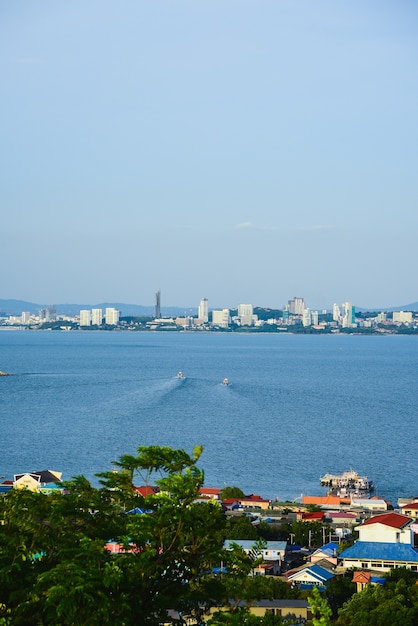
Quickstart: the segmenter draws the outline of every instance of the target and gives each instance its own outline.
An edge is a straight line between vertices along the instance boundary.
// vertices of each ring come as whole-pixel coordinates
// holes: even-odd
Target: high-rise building
[[[394,311],[393,314],[393,322],[396,323],[396,322],[401,323],[408,324],[412,323],[412,312],[410,311]]]
[[[118,310],[114,308],[106,308],[105,313],[105,323],[108,325],[117,325],[119,322],[119,318],[120,314],[119,310]]]
[[[241,326],[249,326],[253,325],[254,321],[255,321],[253,313],[253,308],[252,304],[239,304],[238,307],[238,315],[239,321]]]
[[[289,308],[289,312],[292,314],[297,315],[302,315],[305,308],[305,306],[304,299],[300,297],[294,297],[293,299],[288,301]]]
[[[82,326],[90,326],[91,324],[91,311],[89,310],[80,310],[80,320],[79,325]]]
[[[302,323],[304,327],[312,325],[311,324],[311,313],[309,308],[305,308],[303,311],[302,316]]]
[[[161,318],[161,294],[159,289],[155,294],[155,301],[154,318],[159,319]]]
[[[341,313],[340,308],[338,305],[339,304],[334,303],[333,308],[333,321],[339,321],[341,317]]]
[[[201,322],[206,323],[208,322],[209,317],[208,302],[207,298],[202,298],[199,305],[198,310],[198,318]]]
[[[91,314],[91,319],[92,325],[96,325],[98,326],[102,325],[103,319],[103,312],[101,308],[95,308],[97,309],[92,309]]]
[[[224,309],[220,310],[212,310],[212,325],[217,326],[223,328],[228,328],[230,321],[230,313],[229,309]]]
[[[345,302],[342,306],[343,309],[342,324],[343,327],[348,328],[356,326],[355,317],[355,308],[351,302]]]

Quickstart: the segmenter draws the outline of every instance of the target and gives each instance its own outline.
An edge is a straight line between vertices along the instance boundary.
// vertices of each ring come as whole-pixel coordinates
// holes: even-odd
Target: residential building
[[[394,311],[393,314],[393,322],[395,323],[399,323],[408,324],[412,323],[412,312],[410,311],[407,312],[403,311]]]
[[[302,316],[302,325],[305,327],[310,326],[312,322],[311,317],[311,313],[309,308],[305,308],[303,311]]]
[[[208,301],[207,298],[202,298],[200,301],[198,309],[198,318],[201,323],[207,323],[209,319]]]
[[[229,309],[224,309],[220,310],[212,310],[212,325],[221,327],[222,328],[228,328],[230,321],[230,313]]]
[[[91,324],[91,311],[89,310],[80,310],[80,323],[79,321],[80,326],[90,326]]]
[[[345,328],[351,328],[356,326],[355,317],[355,308],[351,302],[346,302],[342,305],[343,307],[342,326]]]
[[[341,317],[341,313],[340,308],[338,305],[339,304],[334,303],[333,308],[333,321],[339,322],[337,321],[339,321]]]
[[[263,547],[261,548],[256,547],[254,540],[240,540],[226,540],[223,546],[227,549],[232,549],[233,545],[237,545],[248,554],[255,556],[259,555],[264,561],[278,561],[280,568],[283,561],[284,561],[287,549],[287,541],[267,541]]]
[[[407,516],[392,512],[374,516],[355,528],[359,533],[359,538],[354,545],[343,551],[339,556],[344,568],[350,568],[385,571],[398,567],[405,567],[418,572],[418,551],[413,526],[414,520]]]
[[[252,304],[238,304],[238,311],[237,315],[241,326],[252,326],[255,320],[255,316],[253,314],[253,308]]]
[[[114,308],[106,308],[105,311],[105,323],[108,325],[117,325],[119,322],[119,318],[120,314],[119,310],[118,310]]]
[[[327,561],[331,567],[336,567],[338,560],[337,556],[338,548],[338,544],[333,542],[329,542],[313,552],[310,557],[311,565],[320,562]]]
[[[92,325],[96,325],[98,326],[102,325],[103,319],[103,312],[101,308],[96,308],[91,310],[91,321]]]
[[[317,564],[313,564],[294,572],[287,576],[289,583],[296,585],[302,590],[306,590],[311,589],[316,586],[320,589],[325,589],[326,585],[331,579],[335,577],[335,574],[328,569],[322,567]]]
[[[305,308],[305,306],[304,299],[300,297],[294,297],[293,299],[288,301],[289,311],[291,314],[296,315],[302,315]]]

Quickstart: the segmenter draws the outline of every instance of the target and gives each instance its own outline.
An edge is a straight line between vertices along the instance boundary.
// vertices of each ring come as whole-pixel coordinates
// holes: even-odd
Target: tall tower
[[[202,298],[199,305],[198,312],[198,318],[205,323],[207,323],[209,319],[208,310],[208,302],[207,298]]]
[[[160,319],[161,317],[161,294],[159,289],[155,294],[155,309],[154,316],[156,319]]]

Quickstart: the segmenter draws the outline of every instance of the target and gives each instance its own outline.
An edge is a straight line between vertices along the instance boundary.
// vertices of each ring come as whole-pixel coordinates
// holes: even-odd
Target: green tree
[[[138,455],[123,455],[117,463],[119,471],[99,474],[101,487],[95,488],[85,477],[77,477],[65,484],[65,492],[48,495],[22,490],[13,490],[0,501],[0,619],[12,626],[33,624],[52,625],[91,626],[107,624],[128,626],[132,624],[155,625],[167,622],[167,609],[181,611],[198,625],[207,608],[227,603],[233,582],[241,582],[245,598],[254,593],[245,588],[254,560],[238,549],[224,550],[226,518],[218,503],[196,501],[205,475],[197,466],[203,448],[196,447],[191,454],[166,447],[138,447]],[[137,481],[158,485],[160,491],[144,498],[135,492],[133,483]],[[105,544],[113,539],[123,548],[119,554],[111,554]],[[212,570],[223,563],[226,573],[214,575]],[[147,512],[137,514],[138,509]]]
[[[313,587],[311,594],[309,597],[309,602],[311,607],[312,615],[312,622],[313,626],[331,626],[331,621],[332,611],[325,597],[321,596],[321,594],[317,587]]]
[[[219,495],[221,500],[229,499],[234,498],[240,499],[245,497],[244,493],[239,487],[235,486],[225,486],[221,491]]]
[[[418,622],[418,588],[415,578],[412,573],[405,570],[393,571],[387,576],[387,580],[384,586],[368,584],[360,593],[354,594],[351,599],[343,605],[339,612],[337,622],[338,626],[415,626]]]

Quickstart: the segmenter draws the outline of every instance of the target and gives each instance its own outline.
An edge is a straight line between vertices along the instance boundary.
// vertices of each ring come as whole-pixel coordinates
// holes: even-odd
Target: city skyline
[[[279,309],[293,294],[301,294],[314,310],[349,300],[364,308],[382,309],[417,301],[414,273],[418,191],[416,187],[418,82],[418,4],[405,0],[395,3],[370,0],[336,3],[329,0],[289,2],[282,0],[213,2],[128,0],[122,7],[113,0],[65,3],[24,1],[4,4],[0,26],[0,63],[4,96],[0,103],[4,125],[0,155],[2,224],[0,235],[3,265],[2,294],[5,298],[47,302],[151,302],[158,288],[168,306],[192,306],[203,295],[217,307],[231,307],[243,301]]]

